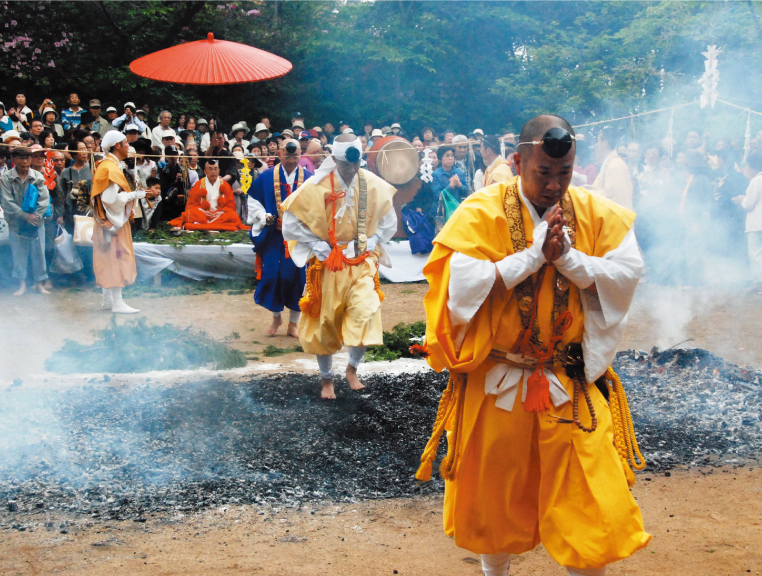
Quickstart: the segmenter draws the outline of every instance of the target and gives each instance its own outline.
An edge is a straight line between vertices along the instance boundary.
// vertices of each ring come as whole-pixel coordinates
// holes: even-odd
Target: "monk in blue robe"
[[[282,213],[281,203],[313,174],[298,165],[301,150],[297,140],[286,140],[281,142],[278,152],[280,163],[264,172],[257,177],[248,193],[248,223],[252,226],[250,236],[255,247],[258,284],[254,295],[255,303],[271,311],[273,315],[273,321],[266,333],[274,337],[282,323],[281,313],[285,307],[291,310],[287,332],[290,337],[298,338],[297,324],[300,316],[299,302],[305,286],[305,267],[297,267],[291,259],[281,231]]]

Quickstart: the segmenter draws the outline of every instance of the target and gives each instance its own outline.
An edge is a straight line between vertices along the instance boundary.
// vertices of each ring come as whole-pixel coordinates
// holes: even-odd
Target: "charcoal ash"
[[[225,506],[252,504],[270,512],[321,503],[404,497],[440,493],[444,485],[436,473],[430,483],[417,483],[413,477],[433,423],[441,390],[446,386],[447,374],[424,373],[365,377],[370,393],[350,392],[345,382],[337,381],[337,402],[320,401],[318,376],[291,374],[256,377],[244,383],[217,378],[198,383],[167,386],[153,380],[135,388],[100,384],[62,390],[7,389],[0,404],[0,527],[31,526],[55,512],[101,522],[108,519],[143,522],[152,516],[186,514]],[[738,465],[756,461],[762,445],[760,372],[732,365],[700,349],[619,353],[615,365],[627,391],[640,445],[652,471],[668,470],[678,466]]]
[[[750,460],[757,460],[762,450],[762,373],[751,368],[736,366],[702,349],[678,349],[662,351],[654,349],[649,353],[638,351],[619,352],[614,366],[626,389],[639,443],[651,470],[664,470],[680,465],[696,466],[709,465],[738,465]]]

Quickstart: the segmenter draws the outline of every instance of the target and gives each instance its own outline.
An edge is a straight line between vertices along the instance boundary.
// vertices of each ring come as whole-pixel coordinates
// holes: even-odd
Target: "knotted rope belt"
[[[366,223],[367,213],[367,183],[362,173],[358,173],[359,187],[358,214],[356,249],[358,256],[350,258],[343,253],[349,244],[340,245],[336,239],[336,201],[346,197],[346,193],[342,191],[335,191],[334,172],[330,176],[332,192],[325,200],[326,207],[330,203],[332,207],[331,227],[329,231],[329,243],[332,251],[323,263],[315,257],[311,258],[306,275],[305,292],[299,303],[300,309],[314,318],[319,317],[322,301],[322,272],[325,267],[332,272],[343,270],[345,266],[356,266],[363,263],[372,255],[367,249]],[[374,278],[374,288],[381,302],[385,296],[381,290],[378,265]]]
[[[462,373],[451,373],[448,384],[441,397],[431,436],[421,457],[421,464],[415,476],[420,481],[430,481],[441,437],[447,425],[451,421],[451,432],[448,436],[448,451],[439,468],[442,478],[449,481],[455,480],[460,453],[467,375]],[[605,374],[594,383],[608,400],[611,413],[614,435],[614,443],[630,488],[635,484],[634,469],[639,471],[645,469],[646,463],[639,449],[626,395],[618,376],[610,366]],[[573,401],[573,420],[552,416],[555,422],[574,424],[582,431],[592,433],[597,429],[597,420],[584,374],[584,363],[580,344],[571,344],[566,347],[562,366],[574,384]],[[492,350],[488,359],[530,371],[540,368],[552,368],[553,364],[525,365],[506,359],[504,351]],[[581,392],[584,397],[592,420],[591,427],[584,426],[579,417],[579,396]]]

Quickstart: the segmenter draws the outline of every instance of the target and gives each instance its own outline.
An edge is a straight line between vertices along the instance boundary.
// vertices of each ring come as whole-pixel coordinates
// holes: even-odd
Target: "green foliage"
[[[63,347],[46,360],[46,370],[62,374],[98,372],[129,373],[209,367],[215,369],[226,369],[246,366],[246,358],[244,353],[215,340],[204,333],[167,324],[159,326],[147,324],[144,318],[118,325],[114,318],[106,329],[96,333],[98,337],[93,345],[88,345],[66,340]]]
[[[207,293],[226,293],[230,295],[240,295],[254,291],[256,281],[252,279],[219,279],[211,277],[200,280],[195,280],[183,277],[164,269],[161,276],[162,280],[161,286],[156,286],[150,283],[136,283],[124,289],[124,297],[147,296],[165,297],[178,296],[199,295]]]
[[[306,114],[308,124],[344,120],[357,127],[366,119],[387,124],[398,119],[409,132],[426,124],[463,131],[479,126],[490,132],[519,128],[526,119],[539,112],[554,112],[576,123],[614,117],[696,99],[701,91],[695,82],[703,71],[701,52],[710,43],[722,47],[720,93],[726,97],[748,98],[762,89],[762,77],[755,73],[762,65],[762,8],[755,2],[421,2],[298,1],[58,2],[0,0],[0,45],[0,91],[28,90],[31,107],[49,95],[62,109],[68,89],[80,90],[83,102],[92,96],[119,108],[127,99],[152,105],[152,115],[162,109],[220,115],[226,125],[245,118],[250,125],[267,115],[279,130],[297,109]],[[251,84],[227,86],[196,86],[165,84],[141,78],[129,72],[128,63],[141,56],[180,43],[205,38],[209,31],[217,38],[246,43],[287,58],[295,67],[285,78]]]
[[[204,230],[185,232],[178,236],[172,236],[171,227],[168,223],[162,222],[157,228],[150,230],[141,230],[136,233],[134,240],[137,242],[144,242],[152,244],[165,244],[180,247],[187,245],[212,244],[223,246],[228,246],[232,244],[249,244],[250,242],[248,231],[223,231],[215,233]]]
[[[410,358],[414,357],[409,350],[410,346],[420,342],[425,335],[426,326],[424,321],[419,321],[411,324],[407,324],[401,323],[395,326],[392,331],[383,333],[383,345],[368,347],[365,356],[365,361],[374,361],[395,360],[401,357]]]
[[[303,352],[303,348],[298,345],[286,348],[282,348],[272,345],[267,345],[262,353],[266,357],[273,357],[287,354],[292,353]]]

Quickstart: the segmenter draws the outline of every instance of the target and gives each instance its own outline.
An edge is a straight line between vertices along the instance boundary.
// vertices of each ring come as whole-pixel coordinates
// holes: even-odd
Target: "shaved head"
[[[518,143],[540,141],[547,131],[553,128],[561,128],[567,131],[573,136],[576,134],[570,124],[564,119],[558,116],[552,115],[541,115],[533,118],[524,125],[521,131]],[[526,157],[533,152],[534,146],[518,146],[519,153]]]
[[[352,142],[356,140],[357,136],[353,134],[343,134],[335,138],[335,142]]]
[[[571,183],[576,146],[575,140],[568,141],[568,146],[558,146],[559,142],[563,143],[555,133],[549,135],[550,149],[546,152],[546,144],[522,144],[533,142],[540,142],[549,130],[559,129],[574,135],[572,127],[561,117],[550,115],[540,115],[527,122],[522,129],[514,160],[517,174],[521,177],[522,190],[526,197],[535,207],[540,215],[560,201]]]
[[[293,139],[285,138],[287,139],[284,139],[280,142],[279,147],[281,149],[285,149],[288,144],[288,143],[292,143],[296,145],[298,150],[299,146],[299,142],[297,140]]]

